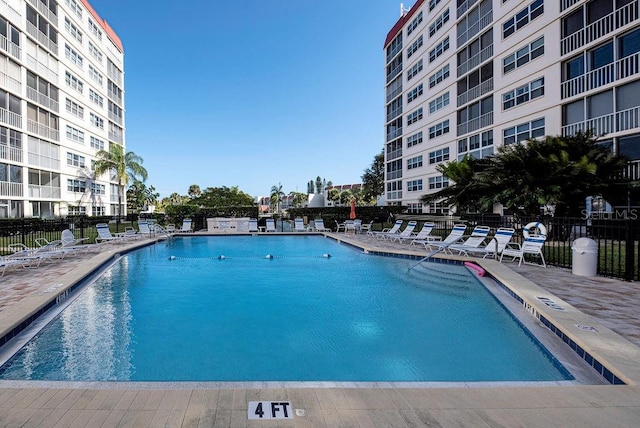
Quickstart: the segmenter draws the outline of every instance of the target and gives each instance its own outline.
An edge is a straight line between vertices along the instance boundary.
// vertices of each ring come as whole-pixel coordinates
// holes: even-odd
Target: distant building
[[[335,206],[343,206],[348,204],[335,203],[328,198],[330,194],[332,189],[337,189],[339,193],[340,193],[346,190],[350,190],[354,193],[359,192],[362,188],[363,185],[360,183],[356,184],[352,184],[336,185],[326,186],[323,193],[324,197],[324,206],[328,207]]]

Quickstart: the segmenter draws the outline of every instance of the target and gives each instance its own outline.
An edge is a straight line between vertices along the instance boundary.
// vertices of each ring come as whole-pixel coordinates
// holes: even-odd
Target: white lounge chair
[[[408,222],[406,226],[400,233],[391,235],[390,236],[386,236],[385,239],[388,239],[392,241],[397,241],[401,242],[402,240],[410,237],[413,236],[413,232],[417,224],[417,221],[412,220]]]
[[[250,233],[259,232],[258,221],[258,220],[254,218],[250,218],[248,224],[248,232]]]
[[[99,223],[95,225],[98,236],[94,239],[96,243],[122,243],[126,241],[126,238],[121,234],[112,235],[110,231],[107,223]]]
[[[183,219],[182,226],[179,230],[180,233],[191,233],[193,232],[192,225],[192,219],[188,218],[184,218],[186,219]]]
[[[384,229],[381,231],[369,231],[366,235],[375,237],[379,239],[385,239],[386,236],[394,235],[400,232],[399,231],[399,230],[403,224],[403,220],[396,220],[396,221],[392,227],[388,229]]]
[[[496,258],[500,255],[509,243],[513,236],[515,231],[513,228],[498,228],[494,235],[486,245],[475,248],[470,248],[460,251],[460,253],[469,256],[481,256],[485,258],[489,257]]]
[[[70,229],[66,229],[62,231],[61,238],[62,247],[65,248],[73,249],[79,252],[85,251],[85,253],[94,250],[100,250],[101,247],[100,244],[96,244],[84,243],[90,238],[75,238],[72,231]]]
[[[344,233],[353,233],[353,234],[357,233],[357,226],[355,222],[355,220],[346,220],[344,223]]]
[[[365,233],[369,234],[369,233],[371,230],[373,224],[373,220],[368,223],[363,223],[360,228],[360,233]]]
[[[447,247],[447,251],[453,254],[455,251],[459,254],[464,254],[468,251],[481,247],[485,242],[488,236],[490,231],[490,227],[486,226],[475,226],[470,236],[465,239],[461,237],[460,242],[453,243]]]
[[[453,244],[459,241],[463,237],[467,227],[465,224],[455,224],[451,231],[447,237],[440,241],[436,241],[427,239],[414,242],[414,245],[421,244],[428,250],[432,251],[435,249],[441,250],[445,250],[448,246]]]
[[[0,277],[3,277],[7,270],[18,267],[31,267],[30,264],[35,264],[39,265],[42,259],[37,257],[25,258],[13,257],[15,258],[9,256],[5,257],[0,257]]]
[[[526,261],[525,256],[527,255],[539,257],[541,261],[541,265],[546,268],[546,264],[542,250],[542,248],[546,240],[546,235],[531,235],[525,238],[522,244],[514,243],[508,244],[501,253],[500,262],[502,262],[504,257],[509,257],[512,261],[519,260],[519,267],[523,262],[526,264],[539,265],[539,264]]]
[[[443,239],[439,236],[430,235],[436,225],[431,222],[424,222],[422,227],[418,233],[405,238],[401,238],[401,242],[410,244],[415,246],[415,243],[419,243],[426,240],[433,241],[437,241]]]
[[[305,229],[304,223],[302,218],[295,218],[294,221],[294,231],[297,232],[306,232],[306,227]]]
[[[319,218],[321,219],[316,219],[314,220],[315,230],[318,232],[331,232],[331,229],[325,227],[323,219]]]
[[[272,219],[268,218],[267,220],[266,218],[266,232],[276,232],[276,228],[274,219]]]

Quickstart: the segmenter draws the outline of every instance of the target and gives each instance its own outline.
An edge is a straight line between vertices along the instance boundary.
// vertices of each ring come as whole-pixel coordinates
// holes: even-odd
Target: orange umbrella
[[[355,199],[352,199],[351,202],[351,208],[350,215],[350,219],[355,219],[356,217],[356,203]]]

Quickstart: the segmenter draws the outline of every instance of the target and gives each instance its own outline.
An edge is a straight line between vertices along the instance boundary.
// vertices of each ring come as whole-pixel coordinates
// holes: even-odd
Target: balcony
[[[0,181],[0,196],[7,197],[23,197],[23,184],[21,183],[8,182],[4,181]]]
[[[392,192],[387,192],[387,200],[401,199],[402,197],[402,191],[390,191]]]
[[[402,85],[400,85],[400,86],[396,88],[391,92],[387,94],[386,101],[387,103],[391,101],[397,97],[402,91]]]
[[[580,2],[582,0],[561,0],[561,12],[566,10],[573,6],[574,5]]]
[[[457,96],[457,106],[459,107],[469,102],[482,96],[483,95],[492,91],[494,86],[492,77],[479,85]]]
[[[568,136],[576,134],[578,132],[585,132],[590,129],[596,137],[616,132],[621,132],[640,128],[640,106],[618,112],[609,114],[579,122],[563,126],[562,131],[562,136]]]
[[[23,153],[22,149],[2,144],[0,144],[0,159],[18,163],[22,163]]]
[[[395,150],[386,153],[386,161],[390,161],[398,158],[402,156],[402,148]]]
[[[56,199],[61,199],[61,192],[60,188],[45,186],[33,185],[28,185],[29,198]]]
[[[0,108],[0,122],[11,126],[17,128],[22,128],[22,120],[21,115],[2,108]]]
[[[479,53],[471,57],[466,61],[461,64],[457,67],[457,77],[459,77],[478,66],[485,61],[489,59],[493,56],[493,45],[489,45],[489,46],[480,51]]]
[[[476,35],[483,29],[490,25],[492,21],[492,10],[490,10],[475,23],[460,35],[457,38],[457,47],[459,48],[469,40]]]
[[[29,166],[31,166],[56,170],[60,170],[60,160],[56,158],[41,155],[37,153],[29,152],[28,155],[28,162]]]
[[[115,71],[108,67],[107,71],[107,75],[117,86],[122,87],[122,73],[118,71]]]
[[[58,83],[58,75],[57,70],[51,69],[35,58],[27,53],[27,63],[30,69],[36,72],[51,82],[57,85]]]
[[[394,79],[398,74],[402,72],[402,64],[399,64],[398,66],[389,73],[387,75],[386,79],[386,83],[388,83]]]
[[[28,119],[27,122],[27,131],[36,134],[44,138],[51,139],[49,140],[59,141],[59,132],[57,129],[51,128],[47,125],[41,124],[32,120]]]
[[[636,0],[616,10],[610,14],[572,34],[562,39],[561,40],[561,54],[564,55],[573,51],[602,37],[628,24],[633,21],[638,19],[638,1]]]
[[[460,136],[477,130],[491,125],[493,124],[493,111],[458,125],[457,128],[457,135]]]
[[[108,90],[108,99],[117,104],[120,106],[123,104],[122,97],[117,95],[114,91],[110,90]]]
[[[465,0],[457,9],[457,17],[455,18],[460,18],[470,7],[478,1],[479,0]]]
[[[21,94],[21,82],[18,80],[11,77],[4,72],[0,71],[0,86],[7,89],[11,92],[17,94]]]
[[[43,16],[56,27],[58,26],[58,18],[56,14],[52,11],[44,4],[38,0],[28,0],[31,5],[38,10],[39,13]]]
[[[0,34],[0,50],[4,51],[16,59],[21,60],[21,50],[20,46],[19,46],[14,43],[10,41],[4,36]]]
[[[635,181],[640,179],[640,160],[636,160],[628,163],[627,167],[625,171],[623,171],[623,178],[624,178]]]
[[[49,49],[54,55],[58,56],[58,47],[56,43],[51,40],[48,36],[37,29],[31,22],[27,22],[27,33],[34,38],[43,46]]]
[[[386,121],[389,122],[396,118],[397,117],[402,114],[403,110],[402,106],[399,107],[393,110],[389,113],[387,114]]]
[[[59,102],[45,95],[30,87],[27,87],[27,98],[47,108],[56,112],[56,114],[59,110]]]
[[[18,9],[12,6],[5,0],[0,0],[0,4],[3,7],[0,7],[3,11],[3,13],[8,20],[14,23],[22,22],[20,13]]]
[[[612,63],[562,83],[561,88],[562,99],[568,98],[613,82],[640,73],[640,53],[636,53]]]
[[[123,138],[122,134],[116,133],[112,132],[114,131],[109,131],[109,140],[117,143],[122,144],[123,142]]]
[[[387,142],[388,142],[402,135],[402,127],[401,127],[387,133]]]
[[[110,111],[109,110],[108,115],[109,119],[118,124],[122,126],[123,124],[123,119],[112,112]]]

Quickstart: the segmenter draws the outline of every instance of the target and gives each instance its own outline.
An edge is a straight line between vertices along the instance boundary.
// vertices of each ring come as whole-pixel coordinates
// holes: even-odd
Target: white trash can
[[[593,277],[597,275],[598,257],[598,247],[595,240],[588,238],[579,238],[574,240],[572,246],[572,273],[578,276]]]

